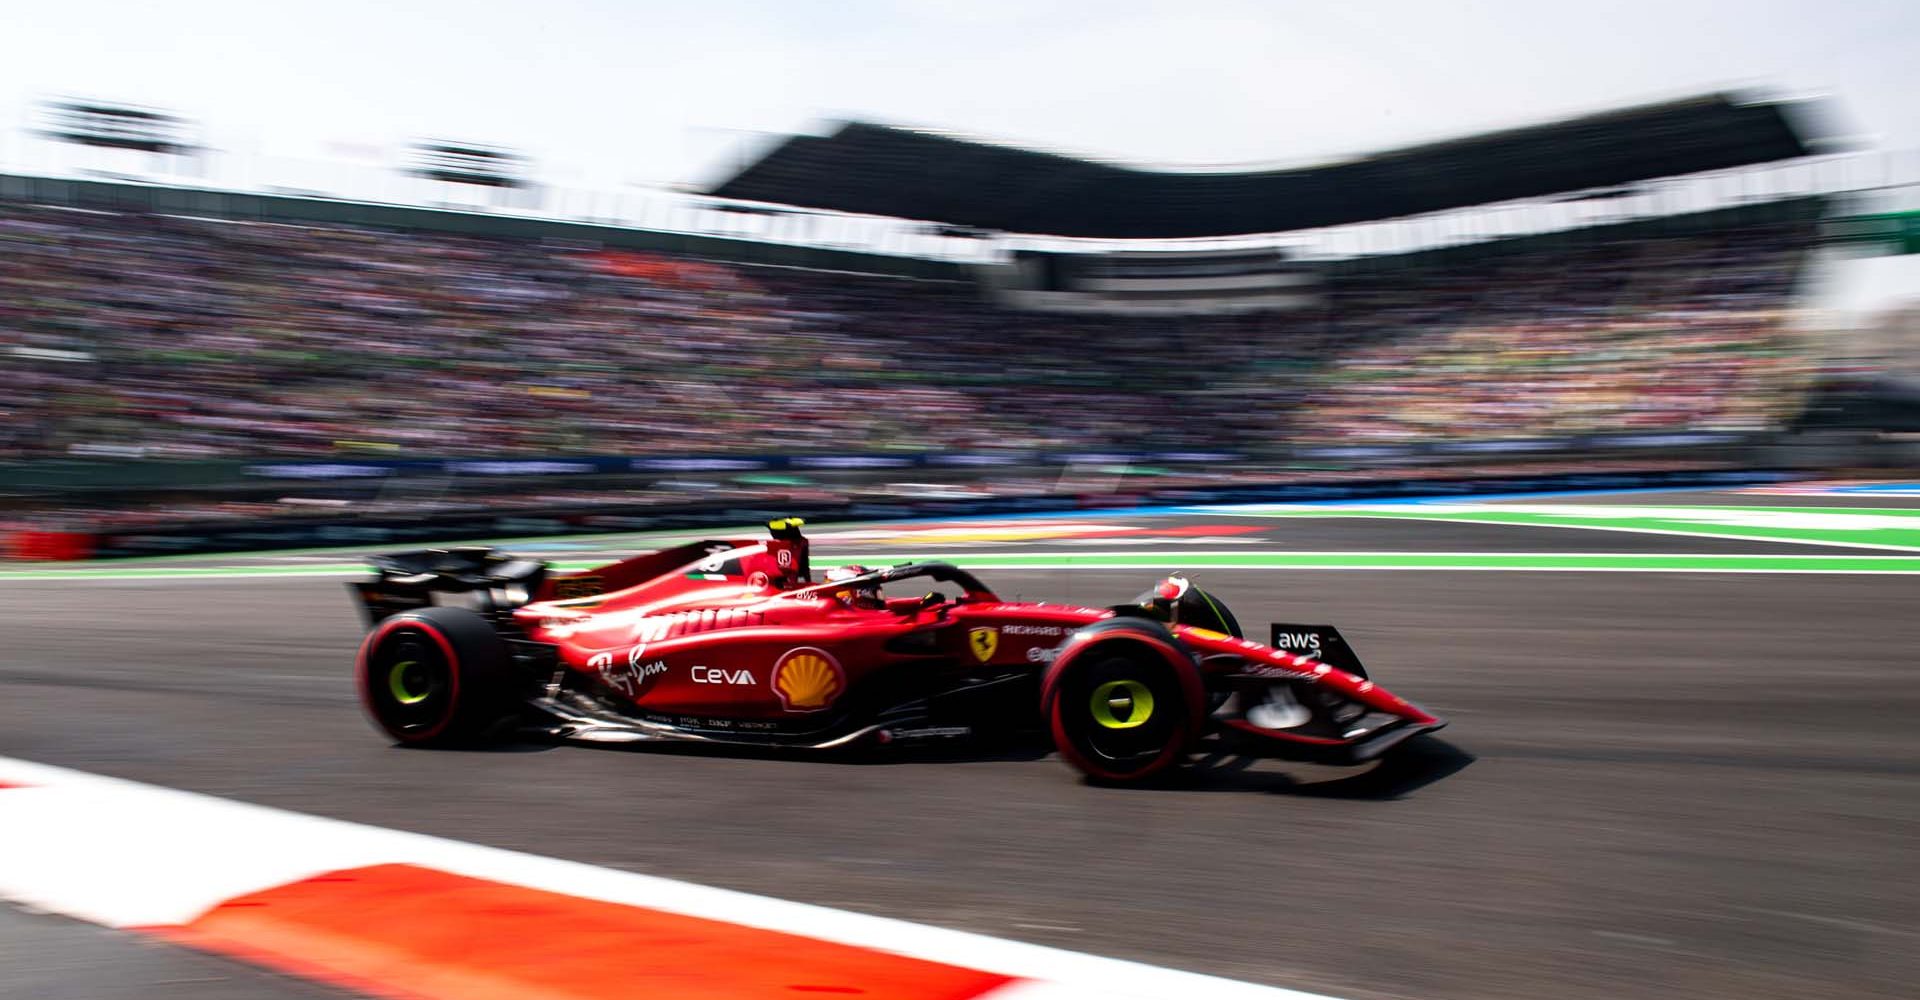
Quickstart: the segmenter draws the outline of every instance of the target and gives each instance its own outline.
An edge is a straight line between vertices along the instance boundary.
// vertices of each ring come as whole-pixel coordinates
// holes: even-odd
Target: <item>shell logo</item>
[[[803,647],[788,651],[776,663],[773,673],[772,686],[787,711],[815,711],[828,707],[845,689],[845,677],[842,668],[831,655],[817,648]]]

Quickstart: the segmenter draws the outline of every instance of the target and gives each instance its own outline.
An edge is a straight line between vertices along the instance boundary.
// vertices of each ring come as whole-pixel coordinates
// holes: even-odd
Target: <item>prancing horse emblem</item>
[[[999,633],[997,628],[988,627],[972,628],[968,634],[970,648],[979,662],[986,663],[991,659],[997,649]]]

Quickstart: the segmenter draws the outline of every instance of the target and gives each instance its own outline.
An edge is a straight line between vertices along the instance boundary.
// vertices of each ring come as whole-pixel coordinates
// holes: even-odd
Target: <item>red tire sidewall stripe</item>
[[[1099,779],[1118,782],[1141,779],[1163,770],[1186,751],[1200,720],[1204,718],[1205,693],[1198,672],[1186,663],[1178,650],[1152,635],[1142,632],[1125,631],[1109,633],[1115,637],[1146,644],[1159,653],[1173,671],[1186,699],[1189,718],[1176,729],[1165,750],[1148,766],[1138,771],[1117,773],[1105,769],[1079,751],[1065,731],[1058,681],[1066,667],[1093,648],[1108,640],[1104,636],[1085,643],[1056,660],[1049,668],[1043,679],[1044,705],[1056,749],[1078,767]]]
[[[1061,701],[1056,692],[1049,702],[1049,726],[1057,750],[1075,765],[1097,779],[1114,782],[1140,781],[1163,770],[1186,751],[1190,734],[1184,723],[1178,727],[1164,750],[1147,767],[1131,772],[1116,772],[1108,770],[1080,751],[1066,733],[1062,716]]]
[[[356,659],[356,676],[363,708],[379,727],[402,742],[411,743],[428,741],[440,735],[451,723],[458,707],[460,694],[460,663],[449,640],[437,627],[426,621],[403,613],[386,619],[363,641]],[[451,690],[447,709],[438,723],[425,732],[406,734],[396,733],[384,723],[374,706],[369,669],[371,652],[388,635],[403,628],[416,629],[428,635],[442,651],[448,664]]]

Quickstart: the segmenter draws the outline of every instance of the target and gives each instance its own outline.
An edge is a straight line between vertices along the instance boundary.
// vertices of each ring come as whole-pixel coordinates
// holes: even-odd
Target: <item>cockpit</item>
[[[909,611],[945,603],[973,603],[999,601],[998,597],[971,573],[945,562],[920,562],[875,569],[854,564],[835,568],[824,573],[824,582],[788,591],[781,596],[804,599],[829,597],[855,609]],[[890,599],[885,592],[886,585],[907,583],[923,579],[936,586],[923,597]],[[941,592],[941,584],[958,593],[950,597]],[[918,590],[918,585],[899,589]]]

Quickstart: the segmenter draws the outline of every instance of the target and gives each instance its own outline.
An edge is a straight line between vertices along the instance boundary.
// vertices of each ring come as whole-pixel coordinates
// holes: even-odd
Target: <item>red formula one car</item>
[[[679,741],[810,749],[898,744],[1043,730],[1067,761],[1097,781],[1132,784],[1160,777],[1195,752],[1220,752],[1334,763],[1364,763],[1444,721],[1376,685],[1331,626],[1274,624],[1267,644],[1246,639],[1225,604],[1179,577],[1168,578],[1136,602],[1105,608],[1005,601],[965,570],[941,561],[837,570],[814,582],[799,520],[772,521],[770,539],[704,540],[569,574],[489,549],[427,550],[374,558],[375,579],[351,584],[372,625],[355,664],[359,690],[373,722],[403,745],[449,745],[517,735],[599,742]]]

